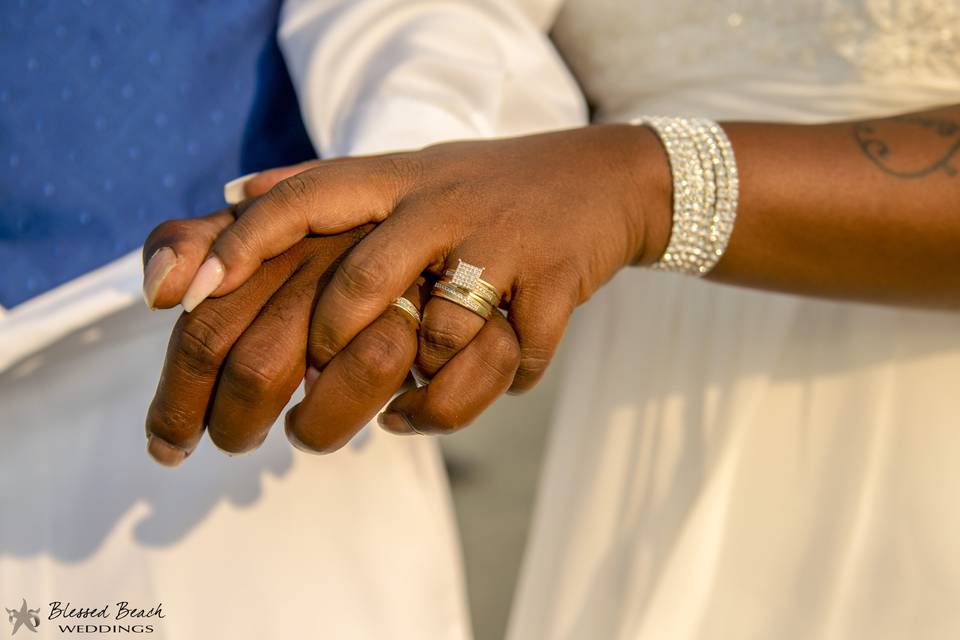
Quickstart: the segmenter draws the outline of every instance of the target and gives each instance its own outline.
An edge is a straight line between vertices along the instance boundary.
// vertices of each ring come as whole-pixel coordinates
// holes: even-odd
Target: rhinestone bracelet
[[[667,247],[663,255],[653,268],[695,275],[705,275],[714,267],[724,253],[735,223],[739,187],[736,163],[732,147],[724,131],[714,121],[698,118],[641,117],[633,120],[632,124],[649,126],[658,136],[666,150],[671,168],[673,187],[672,229]]]

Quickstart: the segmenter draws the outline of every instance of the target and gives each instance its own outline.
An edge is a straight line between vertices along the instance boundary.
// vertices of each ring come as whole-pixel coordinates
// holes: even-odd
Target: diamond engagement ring
[[[484,268],[480,267],[458,260],[457,269],[446,271],[443,278],[434,285],[432,295],[445,299],[469,310],[486,319],[491,316],[500,303],[501,295],[495,287],[481,278]]]

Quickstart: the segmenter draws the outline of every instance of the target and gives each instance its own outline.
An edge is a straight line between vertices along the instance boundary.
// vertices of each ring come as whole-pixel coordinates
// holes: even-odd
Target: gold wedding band
[[[498,306],[501,298],[500,293],[489,283],[479,278],[484,269],[459,260],[457,269],[445,271],[444,277],[433,286],[432,295],[445,299],[469,310],[486,319],[490,317]]]
[[[435,284],[431,295],[442,298],[459,305],[475,313],[485,319],[488,319],[492,314],[493,310],[487,303],[447,283],[441,281]]]
[[[413,318],[418,325],[421,323],[421,317],[419,311],[415,305],[405,297],[402,296],[395,299],[390,305],[393,306],[406,313]]]

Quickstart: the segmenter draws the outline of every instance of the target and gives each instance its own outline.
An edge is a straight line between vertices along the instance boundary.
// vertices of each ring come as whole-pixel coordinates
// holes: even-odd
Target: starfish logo
[[[11,635],[16,634],[21,627],[24,627],[32,632],[36,633],[40,622],[39,613],[40,609],[29,609],[24,598],[20,610],[6,609],[9,616],[9,622],[13,624],[13,628]]]

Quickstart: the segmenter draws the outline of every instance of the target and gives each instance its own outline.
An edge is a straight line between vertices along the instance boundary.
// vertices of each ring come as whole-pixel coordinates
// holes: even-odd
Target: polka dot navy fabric
[[[300,161],[314,155],[297,110],[296,100],[275,40],[278,0],[233,0],[226,2],[191,0],[66,0],[42,2],[10,0],[0,16],[0,305],[11,307],[107,263],[139,246],[152,228],[163,219],[201,215],[222,207],[222,183],[251,171]]]

